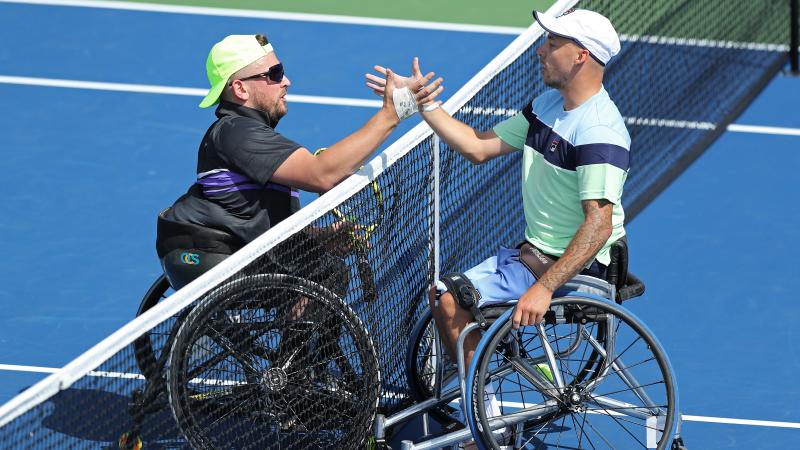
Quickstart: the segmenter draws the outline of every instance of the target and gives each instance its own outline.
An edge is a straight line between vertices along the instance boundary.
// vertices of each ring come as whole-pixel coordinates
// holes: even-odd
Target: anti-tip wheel
[[[141,450],[143,447],[143,443],[141,437],[137,434],[133,436],[131,432],[127,432],[122,434],[118,440],[118,445],[119,449],[124,450]]]

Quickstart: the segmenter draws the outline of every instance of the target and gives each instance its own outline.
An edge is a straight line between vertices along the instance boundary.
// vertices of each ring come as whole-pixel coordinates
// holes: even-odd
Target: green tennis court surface
[[[478,0],[448,1],[440,1],[412,0],[400,2],[374,2],[351,0],[338,1],[318,0],[296,0],[283,2],[250,0],[230,0],[223,2],[208,0],[189,1],[180,0],[171,2],[145,1],[144,3],[247,9],[303,13],[326,14],[394,19],[488,25],[520,27],[527,27],[531,22],[531,17],[522,11],[535,9],[546,10],[554,1],[536,0],[526,2],[514,1],[495,2],[488,7],[486,2]]]

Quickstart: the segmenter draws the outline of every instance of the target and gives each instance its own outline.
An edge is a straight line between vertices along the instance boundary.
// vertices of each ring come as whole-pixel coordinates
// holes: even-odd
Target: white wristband
[[[413,115],[417,110],[416,100],[415,99],[409,88],[405,87],[400,89],[395,89],[393,92],[393,103],[397,114],[400,119],[403,120]]]
[[[439,108],[441,104],[441,102],[437,101],[436,102],[430,103],[423,105],[423,111],[426,112],[430,112],[435,110]]]

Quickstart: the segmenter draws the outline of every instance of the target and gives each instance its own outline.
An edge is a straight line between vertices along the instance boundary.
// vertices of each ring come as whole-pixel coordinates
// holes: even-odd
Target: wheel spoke
[[[516,340],[510,343],[513,333],[509,324],[505,324],[498,335],[484,337],[490,341],[484,344],[473,386],[494,384],[502,415],[509,423],[516,423],[526,411],[537,418],[524,420],[523,425],[512,425],[517,435],[515,445],[527,448],[592,449],[644,447],[645,431],[651,432],[650,417],[663,416],[670,421],[674,411],[673,392],[669,375],[665,368],[662,351],[639,323],[620,307],[597,300],[574,297],[567,299],[553,299],[567,311],[571,311],[575,318],[541,327],[536,334],[524,328],[519,330]],[[488,387],[477,387],[471,410],[480,417],[483,430],[488,430],[491,419],[480,412],[486,400],[479,397]],[[545,362],[563,378],[564,395],[557,394],[550,380],[557,377],[543,374],[538,366]],[[557,406],[557,411],[542,410],[541,416],[531,413],[543,399],[549,399]],[[548,360],[544,339],[552,351],[552,362]],[[497,443],[484,431],[483,438]],[[669,434],[659,424],[657,431]],[[632,360],[630,365],[622,364],[625,359]]]
[[[289,430],[297,432],[292,438],[300,445],[333,448],[341,448],[364,438],[361,433],[369,429],[377,403],[378,363],[372,343],[362,323],[341,299],[316,283],[289,275],[273,274],[256,274],[238,278],[211,291],[187,312],[171,346],[168,377],[170,404],[183,434],[193,448],[221,448],[246,440],[248,444],[260,448],[271,445],[262,439],[275,439],[275,422],[279,424],[278,432]],[[284,305],[291,300],[303,299],[303,309],[295,312],[299,320],[285,320],[292,312]],[[289,374],[285,369],[289,362],[295,367]],[[303,431],[323,431],[324,436]]]

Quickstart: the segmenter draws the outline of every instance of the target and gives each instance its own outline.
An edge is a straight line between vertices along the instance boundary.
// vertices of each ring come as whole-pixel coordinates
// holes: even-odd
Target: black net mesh
[[[1,448],[222,448],[364,448],[375,412],[392,413],[410,402],[405,359],[409,335],[427,301],[426,292],[434,273],[435,198],[434,193],[434,140],[430,135],[358,192],[294,235],[283,237],[280,243],[174,316],[168,318],[78,380],[0,428]],[[667,1],[661,2],[593,0],[578,5],[607,14],[623,37],[622,51],[607,67],[605,86],[629,123],[633,158],[624,198],[629,217],[639,211],[709,145],[786,61],[789,1]],[[512,245],[523,236],[524,226],[519,189],[520,155],[511,155],[475,166],[441,144],[440,177],[440,271],[466,270],[503,245]],[[544,90],[534,53],[540,38],[484,86],[454,116],[478,129],[487,129],[515,113]],[[159,279],[148,294],[146,309],[170,295],[169,285]]]

